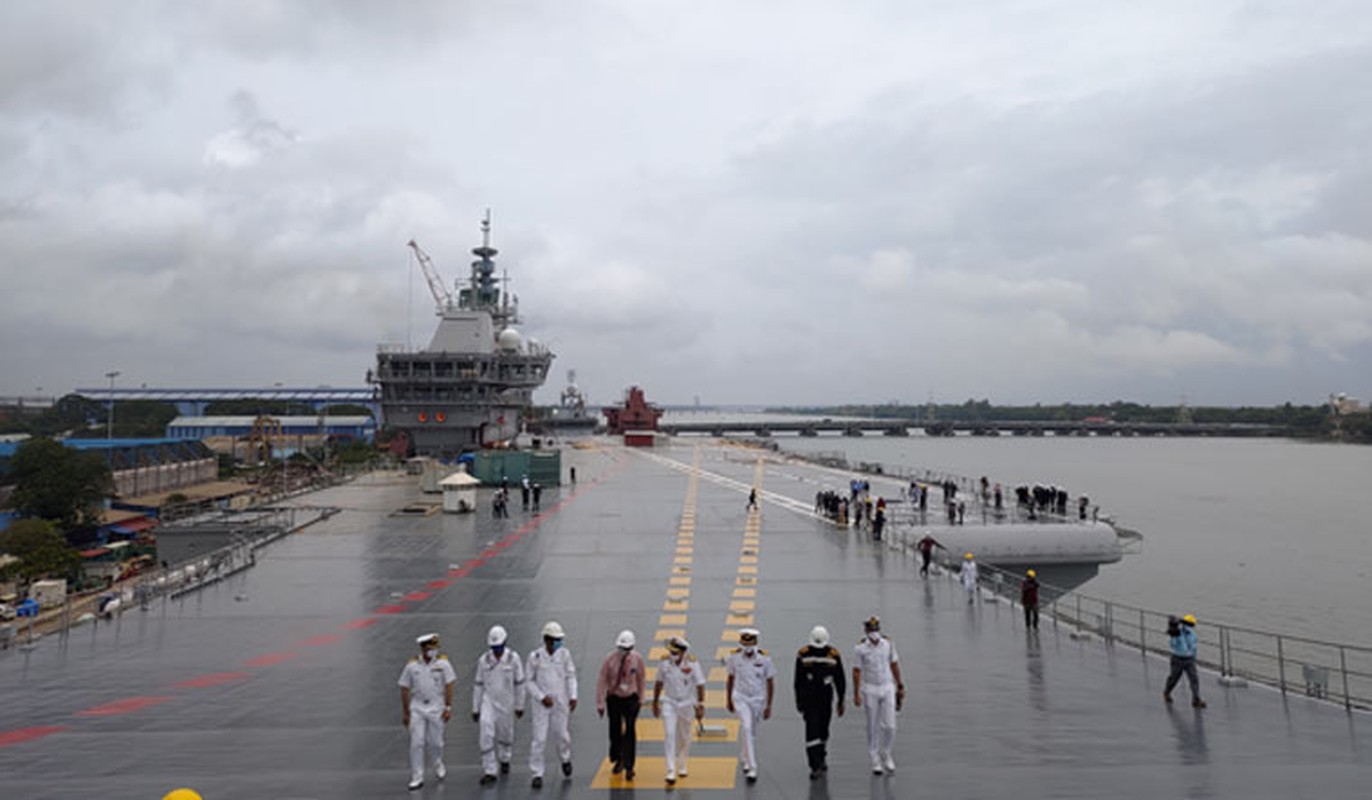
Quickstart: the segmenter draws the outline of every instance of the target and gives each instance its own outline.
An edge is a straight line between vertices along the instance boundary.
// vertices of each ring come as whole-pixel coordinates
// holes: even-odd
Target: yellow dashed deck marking
[[[738,613],[743,612],[750,612],[755,610],[755,601],[751,600],[732,600],[729,605],[730,612]]]
[[[752,555],[745,555],[741,556],[740,555],[739,564],[749,564],[756,565],[759,560],[758,556]]]
[[[685,638],[685,628],[660,628],[655,632],[654,641],[662,642],[673,636],[677,636]]]
[[[691,576],[673,576],[669,578],[670,585],[681,586],[689,586],[691,583]]]
[[[683,626],[687,624],[687,614],[662,614],[659,619],[659,626]]]
[[[758,571],[757,565],[740,565],[737,572],[742,575],[753,575],[755,576]]]
[[[727,669],[721,665],[716,667],[711,667],[707,676],[707,683],[724,685],[727,680]]]
[[[756,595],[756,588],[734,588],[732,595],[736,598],[754,598]]]
[[[738,757],[702,757],[693,754],[689,760],[689,776],[676,781],[675,788],[689,791],[691,789],[726,790],[735,788],[735,781],[738,776]],[[636,761],[636,779],[632,782],[623,781],[623,775],[611,775],[612,766],[607,758],[603,760],[591,783],[591,789],[631,789],[661,791],[665,788],[665,760],[661,757],[649,757],[637,756]]]
[[[675,556],[673,560],[674,564],[681,565],[690,565],[694,559],[690,556]]]
[[[689,609],[689,601],[684,599],[680,600],[668,600],[663,603],[663,611],[685,611]]]
[[[664,728],[662,720],[651,716],[651,700],[644,705],[636,724],[636,735],[639,742],[662,742],[664,738]],[[692,743],[693,752],[697,743],[708,742],[737,742],[738,724],[737,718],[727,712],[718,718],[705,717],[704,724],[725,727],[728,731],[727,735],[709,736],[703,739],[698,734],[693,723]],[[645,752],[640,748],[639,753]],[[691,759],[693,767],[694,759]]]
[[[674,600],[688,598],[691,592],[689,588],[675,587],[667,589],[667,597]]]
[[[736,614],[730,613],[726,619],[726,624],[745,627],[749,627],[754,625],[754,618],[752,614]]]

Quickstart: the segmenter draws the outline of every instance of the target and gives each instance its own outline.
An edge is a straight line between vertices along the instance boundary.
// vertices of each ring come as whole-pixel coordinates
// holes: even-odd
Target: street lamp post
[[[118,370],[105,373],[105,377],[109,379],[110,384],[109,393],[109,407],[107,413],[107,441],[112,441],[112,433],[114,413],[114,397],[115,379],[121,374]]]

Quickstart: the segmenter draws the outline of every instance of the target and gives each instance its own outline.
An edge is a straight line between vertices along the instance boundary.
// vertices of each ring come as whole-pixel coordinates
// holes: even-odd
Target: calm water
[[[1369,480],[1372,476],[1372,447],[1303,443],[1285,440],[960,437],[949,438],[829,437],[809,438],[776,437],[783,450],[800,453],[843,452],[851,462],[866,461],[910,469],[933,469],[974,477],[985,476],[1006,486],[1038,482],[1059,484],[1075,495],[1085,493],[1123,525],[1144,534],[1143,551],[1107,567],[1082,589],[1089,594],[1161,611],[1187,612],[1236,625],[1372,646],[1372,525],[1369,521]]]

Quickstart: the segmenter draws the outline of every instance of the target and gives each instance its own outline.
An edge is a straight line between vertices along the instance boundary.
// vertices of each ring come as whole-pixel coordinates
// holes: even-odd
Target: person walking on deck
[[[891,752],[896,731],[896,713],[903,705],[905,690],[893,641],[881,634],[879,617],[873,616],[864,622],[865,635],[854,648],[853,687],[854,706],[864,708],[866,713],[868,750],[874,775],[895,771],[895,763]]]
[[[705,698],[706,672],[693,654],[688,653],[690,645],[684,638],[674,635],[669,638],[666,644],[668,655],[660,661],[654,686],[652,705],[653,716],[663,720],[665,764],[665,783],[674,785],[677,779],[687,775],[692,722],[703,719]],[[665,691],[665,704],[661,701]]]
[[[921,562],[920,573],[921,577],[927,577],[934,547],[947,550],[943,545],[933,538],[930,531],[926,530],[924,536],[916,545],[921,557]]]
[[[576,670],[570,651],[563,647],[565,634],[559,623],[550,620],[542,630],[544,646],[531,652],[528,657],[526,666],[527,688],[532,703],[530,761],[533,788],[540,788],[543,782],[545,749],[550,729],[553,735],[564,778],[572,775],[572,755],[569,725],[570,713],[576,709],[578,690]]]
[[[750,491],[746,510],[755,510],[758,508],[757,495],[757,490],[754,486]]]
[[[747,783],[755,783],[758,776],[756,748],[757,729],[763,720],[770,719],[774,693],[775,666],[767,653],[757,647],[759,632],[751,627],[739,630],[739,646],[727,658],[726,704],[729,711],[738,715],[740,722],[739,738],[742,744],[741,761]]]
[[[431,753],[436,777],[442,781],[447,774],[443,760],[444,726],[451,718],[453,685],[456,679],[455,671],[446,656],[439,653],[439,638],[435,632],[420,636],[416,641],[421,650],[420,658],[411,658],[404,668],[398,682],[402,709],[402,723],[410,733],[410,760],[411,778],[407,788],[414,790],[421,788],[424,783],[426,746]]]
[[[498,781],[497,768],[500,774],[508,774],[513,753],[515,719],[523,716],[526,695],[524,666],[517,653],[506,646],[508,634],[502,626],[496,625],[489,630],[487,640],[489,649],[478,659],[473,691],[472,718],[479,723],[479,746],[481,751],[483,774],[480,781],[483,786]]]
[[[1036,578],[1036,570],[1029,569],[1021,583],[1021,603],[1023,607],[1026,630],[1037,630],[1039,621],[1039,584]]]
[[[1169,618],[1169,637],[1171,652],[1169,676],[1165,684],[1163,697],[1166,703],[1172,703],[1171,693],[1184,672],[1187,676],[1192,696],[1192,706],[1196,708],[1205,708],[1206,704],[1200,697],[1196,660],[1198,640],[1194,630],[1197,620],[1193,615],[1187,614],[1179,620]]]
[[[816,626],[811,630],[809,643],[798,650],[795,663],[793,686],[797,709],[805,721],[806,753],[812,781],[827,773],[827,745],[831,720],[836,699],[838,716],[842,717],[845,710],[846,678],[840,652],[830,644],[829,634],[825,626]]]
[[[973,553],[967,552],[964,557],[960,578],[963,587],[967,595],[967,601],[969,605],[975,602],[978,579],[978,568]]]
[[[637,639],[631,630],[624,630],[617,637],[615,650],[606,655],[598,674],[596,692],[597,713],[604,718],[608,710],[609,730],[609,755],[613,774],[623,773],[626,781],[633,781],[635,774],[636,752],[636,721],[645,691],[645,667],[643,657],[633,650]]]

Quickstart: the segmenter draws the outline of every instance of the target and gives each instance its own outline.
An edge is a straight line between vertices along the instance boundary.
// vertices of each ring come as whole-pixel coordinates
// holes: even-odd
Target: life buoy
[[[446,418],[446,414],[443,412],[436,412],[434,416],[435,421],[439,423],[445,422]]]
[[[427,413],[423,412],[419,412],[417,416],[418,421],[422,423],[428,421],[428,417]]]

